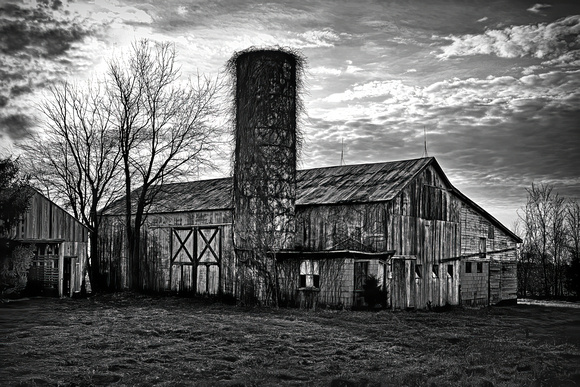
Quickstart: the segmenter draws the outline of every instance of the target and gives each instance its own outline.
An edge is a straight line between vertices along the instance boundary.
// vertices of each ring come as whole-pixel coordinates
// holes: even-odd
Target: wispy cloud
[[[340,39],[339,35],[335,32],[330,29],[326,29],[322,30],[312,30],[299,34],[299,37],[303,39],[305,43],[301,44],[302,48],[307,47],[333,47]]]
[[[534,13],[538,13],[541,12],[542,9],[551,7],[551,5],[549,4],[543,4],[537,3],[534,5],[526,10]]]

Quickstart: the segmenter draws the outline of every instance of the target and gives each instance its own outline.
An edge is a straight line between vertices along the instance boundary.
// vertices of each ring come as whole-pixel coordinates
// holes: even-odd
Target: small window
[[[479,243],[479,254],[480,258],[485,258],[486,256],[486,238],[481,237]]]
[[[454,277],[453,276],[453,265],[447,265],[447,270],[448,276]]]
[[[477,273],[482,273],[483,271],[483,264],[482,262],[478,262],[477,265]]]
[[[472,267],[471,262],[466,262],[465,265],[465,272],[468,273],[472,273]]]
[[[415,265],[415,278],[418,279],[422,278],[422,265]]]
[[[433,278],[439,278],[439,265],[435,264],[434,263],[432,270]]]
[[[308,287],[313,288],[318,288],[320,284],[319,275],[319,265],[318,261],[308,260],[303,260],[300,265],[300,271],[299,286],[302,288]]]

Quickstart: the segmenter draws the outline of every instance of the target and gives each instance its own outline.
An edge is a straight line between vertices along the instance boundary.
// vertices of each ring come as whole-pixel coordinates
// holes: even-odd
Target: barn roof
[[[434,160],[432,157],[411,160],[319,168],[297,171],[297,205],[309,205],[370,202],[388,201],[395,197],[413,178],[419,172]],[[161,187],[153,203],[148,209],[148,213],[182,212],[227,209],[233,208],[232,201],[232,178],[225,178],[166,184]],[[124,213],[124,199],[116,201],[101,212],[106,215],[119,215]],[[139,193],[138,189],[133,192],[135,196]]]
[[[491,222],[517,240],[521,239],[500,222],[455,188],[449,181],[434,157],[366,164],[317,168],[297,171],[297,206],[379,202],[389,201],[398,195],[422,170],[431,165],[436,169],[449,188],[459,197],[478,211]],[[232,209],[232,177],[225,178],[166,184],[161,187],[152,204],[147,213],[165,213]],[[122,215],[124,211],[124,199],[119,199],[102,211],[102,215]],[[136,189],[132,194],[136,196],[140,190]]]

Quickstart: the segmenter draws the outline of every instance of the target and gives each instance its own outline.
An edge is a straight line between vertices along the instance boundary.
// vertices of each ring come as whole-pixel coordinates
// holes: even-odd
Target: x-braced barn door
[[[218,294],[220,286],[220,269],[222,249],[221,242],[221,229],[217,227],[191,227],[187,228],[172,228],[171,233],[171,269],[170,274],[171,290],[179,292],[189,292],[199,294]]]
[[[221,237],[220,233],[221,229],[216,227],[201,227],[197,229],[197,256],[196,260],[197,266],[197,293],[202,294],[217,294],[219,290],[221,259]]]

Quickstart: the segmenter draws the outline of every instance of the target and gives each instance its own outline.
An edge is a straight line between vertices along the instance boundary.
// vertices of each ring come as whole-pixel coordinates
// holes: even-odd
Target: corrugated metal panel
[[[299,172],[297,184],[297,205],[331,204],[342,203],[359,203],[388,201],[395,197],[413,178],[420,171],[431,162],[432,158],[424,158],[420,159],[372,164],[355,165],[312,169]]]
[[[337,204],[342,203],[360,203],[388,201],[395,197],[414,177],[418,173],[431,162],[432,158],[379,163],[320,168],[298,171],[297,182],[297,205]],[[222,178],[164,185],[156,197],[152,206],[148,209],[148,213],[158,213],[192,211],[225,209],[232,208],[232,178]],[[102,214],[118,215],[124,212],[124,200],[119,200],[104,210]],[[137,189],[133,195],[139,194]]]

